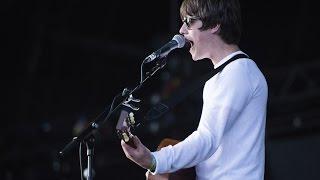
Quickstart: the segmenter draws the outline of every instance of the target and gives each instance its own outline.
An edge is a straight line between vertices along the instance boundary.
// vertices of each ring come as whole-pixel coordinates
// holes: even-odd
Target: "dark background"
[[[1,2],[1,10],[4,18],[2,22],[3,38],[6,43],[2,55],[2,96],[4,109],[1,127],[0,145],[1,179],[7,180],[26,179],[80,179],[78,146],[62,159],[57,157],[59,151],[90,122],[111,104],[113,97],[127,87],[131,88],[136,86],[140,79],[140,63],[147,56],[170,40],[178,31],[181,24],[179,13],[180,0],[144,1],[119,1],[33,0],[27,1],[17,0],[7,0]],[[266,179],[320,179],[318,163],[320,159],[319,118],[320,103],[319,78],[320,64],[318,54],[319,44],[319,12],[316,1],[306,0],[284,1],[251,1],[241,1],[243,17],[243,35],[240,45],[241,49],[254,59],[265,75],[269,85],[269,97],[266,142]],[[142,99],[141,110],[136,116],[141,125],[135,129],[135,133],[151,150],[155,150],[162,138],[169,137],[181,140],[196,128],[201,111],[201,89],[197,91],[160,119],[151,121],[143,118],[150,107],[160,100],[166,99],[176,88],[204,74],[212,68],[209,61],[196,62],[192,61],[187,49],[176,49],[169,54],[167,65],[155,74],[135,96]],[[143,179],[145,171],[127,159],[122,152],[115,130],[116,114],[102,127],[96,139],[94,165],[95,179]],[[86,166],[85,148],[83,147],[83,166]]]

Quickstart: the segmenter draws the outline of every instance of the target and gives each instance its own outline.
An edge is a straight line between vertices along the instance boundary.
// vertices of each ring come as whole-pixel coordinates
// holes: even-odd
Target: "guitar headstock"
[[[133,111],[136,111],[140,109],[132,104],[132,102],[140,102],[140,100],[138,99],[134,99],[131,94],[126,102],[122,103],[122,105],[123,108],[121,109],[120,114],[116,127],[117,133],[119,138],[123,140],[123,141],[131,146],[131,147],[136,148],[136,147],[132,139],[133,135],[131,132],[131,129],[133,129],[135,125],[135,120]]]

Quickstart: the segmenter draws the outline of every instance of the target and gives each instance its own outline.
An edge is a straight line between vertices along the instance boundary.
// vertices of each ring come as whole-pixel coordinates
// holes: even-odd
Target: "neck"
[[[239,45],[231,44],[220,43],[219,45],[215,46],[215,48],[212,48],[211,54],[210,57],[211,60],[214,65],[220,62],[223,58],[232,53],[240,50],[241,49],[237,46]]]

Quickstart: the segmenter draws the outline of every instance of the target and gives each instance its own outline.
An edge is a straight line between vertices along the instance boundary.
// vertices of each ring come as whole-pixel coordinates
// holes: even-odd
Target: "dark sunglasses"
[[[190,28],[194,22],[194,21],[199,19],[199,18],[192,16],[187,16],[183,18],[182,22],[185,23],[188,28]]]

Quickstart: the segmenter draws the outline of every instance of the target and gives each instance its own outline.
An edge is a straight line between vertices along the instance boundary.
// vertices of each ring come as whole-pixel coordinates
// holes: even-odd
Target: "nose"
[[[179,31],[180,34],[186,34],[187,32],[186,24],[184,23],[183,23],[180,28]]]

